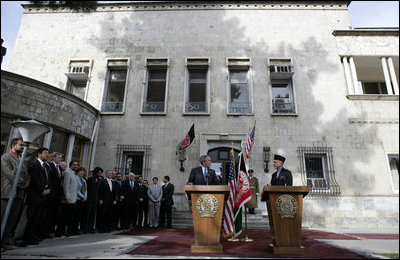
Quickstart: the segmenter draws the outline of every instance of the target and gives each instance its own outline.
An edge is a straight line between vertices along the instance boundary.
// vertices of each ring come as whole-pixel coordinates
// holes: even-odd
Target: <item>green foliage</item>
[[[93,10],[96,10],[97,6],[97,1],[30,1],[30,3],[31,3],[38,6],[47,6],[54,9],[65,7],[75,11],[82,11],[89,12]]]
[[[399,259],[399,254],[397,253],[373,253],[376,255],[380,255],[393,259]]]

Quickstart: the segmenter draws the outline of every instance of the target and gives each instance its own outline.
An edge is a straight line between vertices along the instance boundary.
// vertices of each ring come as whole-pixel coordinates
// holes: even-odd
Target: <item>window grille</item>
[[[298,147],[298,156],[300,160],[300,170],[302,178],[303,184],[309,186],[310,190],[309,194],[310,198],[315,197],[327,196],[332,197],[340,197],[340,188],[338,184],[335,179],[335,172],[333,162],[333,156],[331,147]]]
[[[117,159],[115,168],[115,171],[120,172],[124,175],[128,175],[132,171],[138,176],[142,176],[144,179],[148,177],[150,170],[149,165],[149,161],[151,154],[151,146],[147,145],[117,145]]]

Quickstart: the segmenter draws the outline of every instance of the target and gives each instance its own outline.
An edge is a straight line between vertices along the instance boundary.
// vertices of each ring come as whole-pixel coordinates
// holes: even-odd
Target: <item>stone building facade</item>
[[[399,76],[398,29],[351,30],[347,7],[349,1],[321,2],[267,2],[263,1],[239,2],[176,2],[99,4],[93,12],[74,12],[64,8],[56,9],[26,5],[9,70],[46,83],[77,97],[100,112],[99,117],[79,118],[94,127],[86,137],[92,147],[89,167],[99,166],[105,169],[114,169],[126,174],[132,171],[146,179],[168,175],[175,186],[175,210],[189,210],[183,191],[191,168],[197,166],[200,155],[208,153],[214,162],[213,166],[225,182],[229,149],[239,152],[246,141],[252,127],[256,124],[255,141],[247,166],[253,168],[261,186],[268,184],[274,171],[272,164],[273,154],[280,154],[286,157],[285,167],[292,171],[295,185],[310,185],[311,191],[304,203],[303,224],[309,227],[365,227],[373,228],[398,226],[399,212],[398,206],[399,106],[398,80]],[[176,154],[176,147],[192,125],[195,124],[195,141],[185,154]],[[185,170],[180,172],[180,158]],[[261,211],[265,211],[265,205],[259,203]],[[98,131],[93,132],[97,120]]]

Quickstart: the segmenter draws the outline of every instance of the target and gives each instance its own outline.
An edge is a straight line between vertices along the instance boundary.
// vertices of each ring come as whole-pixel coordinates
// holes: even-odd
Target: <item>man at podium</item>
[[[272,175],[271,184],[273,186],[292,186],[293,179],[292,174],[289,170],[288,170],[282,167],[284,163],[286,158],[280,155],[275,155],[274,157],[273,166],[277,171]]]
[[[211,169],[210,170],[211,163],[211,159],[209,155],[201,155],[200,160],[201,166],[193,168],[191,171],[187,184],[196,185],[220,185],[220,182],[216,175],[215,171]]]

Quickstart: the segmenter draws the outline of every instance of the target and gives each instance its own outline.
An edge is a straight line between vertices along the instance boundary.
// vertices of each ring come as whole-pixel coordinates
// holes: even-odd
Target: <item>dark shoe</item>
[[[3,252],[8,250],[12,250],[14,248],[12,247],[11,246],[6,244],[2,244],[1,247],[1,251]]]
[[[17,243],[16,241],[16,246],[21,247],[26,247],[27,246],[26,242],[22,241],[21,241]]]
[[[28,245],[37,245],[40,243],[34,240],[28,240],[30,241],[26,241],[25,244]]]

